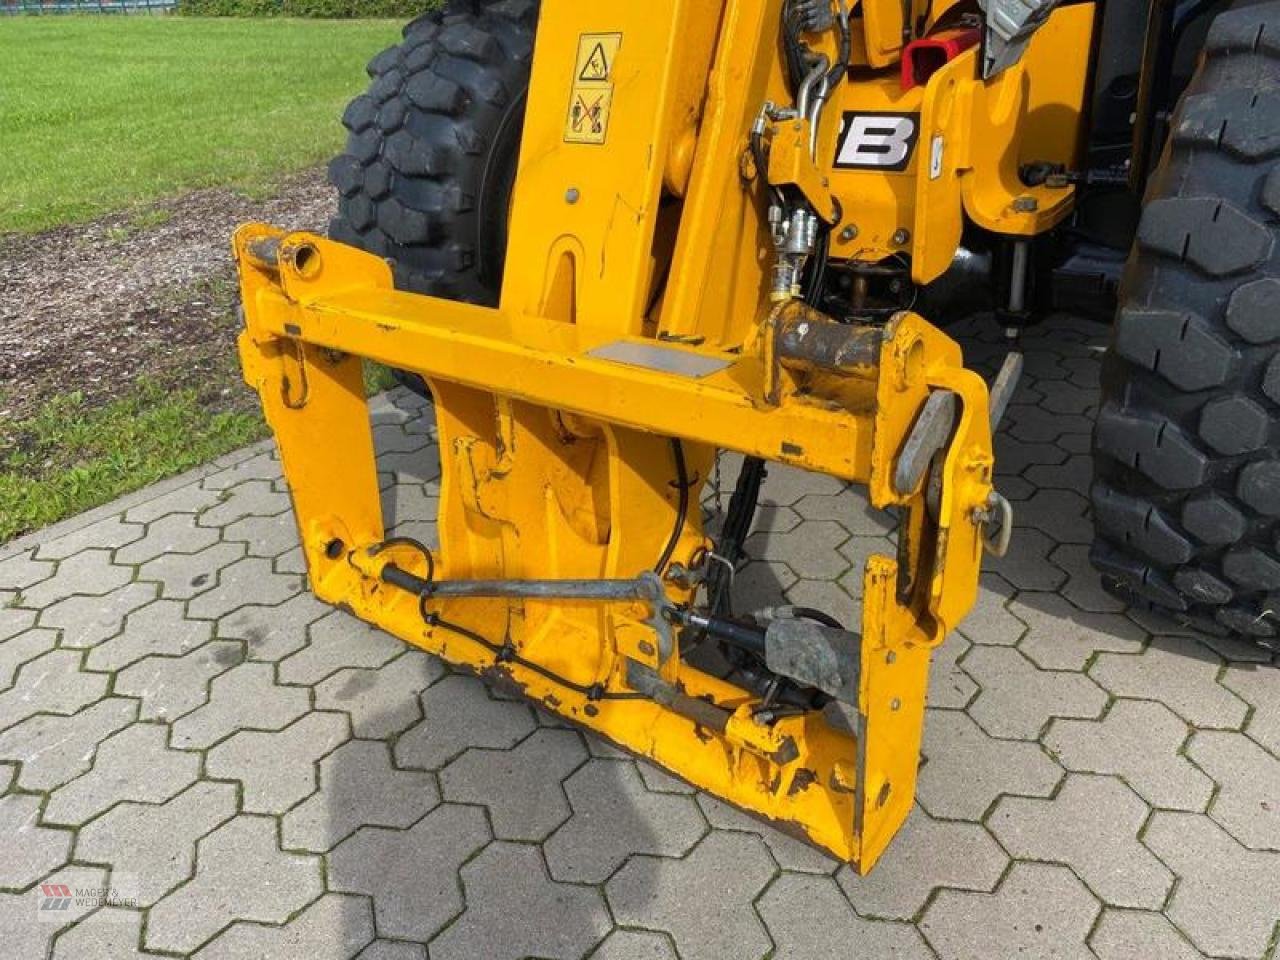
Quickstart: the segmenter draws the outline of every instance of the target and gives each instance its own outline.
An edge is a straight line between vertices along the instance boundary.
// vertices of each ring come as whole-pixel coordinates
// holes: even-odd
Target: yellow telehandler
[[[960,347],[940,329],[955,315],[987,309],[1009,333],[1054,311],[1118,315],[1096,433],[1096,562],[1113,590],[1201,625],[1266,640],[1277,633],[1280,373],[1280,285],[1274,248],[1280,200],[1280,3],[1231,4],[1186,0],[662,0],[589,4],[568,0],[456,0],[408,25],[402,42],[371,61],[372,86],[345,111],[348,145],[329,169],[341,203],[328,238],[249,224],[235,235],[246,323],[241,358],[277,438],[315,593],[325,600],[512,690],[868,871],[913,806],[930,655],[975,604],[983,555],[1008,549],[1013,508],[996,488],[992,436],[1021,373],[1015,352],[990,385],[964,365]],[[842,610],[734,610],[730,591],[769,462],[865,484],[871,504],[900,514],[897,554],[868,560],[861,623]],[[387,535],[361,372],[365,358],[392,366],[431,397],[441,459],[439,545]],[[702,495],[722,452],[741,454],[741,476],[715,537],[703,530]]]

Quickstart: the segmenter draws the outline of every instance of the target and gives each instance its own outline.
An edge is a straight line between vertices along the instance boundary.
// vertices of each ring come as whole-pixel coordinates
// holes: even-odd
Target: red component
[[[975,27],[940,31],[930,36],[913,41],[905,47],[902,58],[902,86],[904,91],[926,84],[935,72],[966,51],[978,45],[981,39],[981,31]]]

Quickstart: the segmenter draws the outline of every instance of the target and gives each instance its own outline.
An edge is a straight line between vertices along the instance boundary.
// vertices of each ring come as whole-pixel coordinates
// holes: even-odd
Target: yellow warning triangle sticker
[[[606,52],[603,43],[597,42],[579,78],[582,82],[594,82],[607,81],[610,69]]]

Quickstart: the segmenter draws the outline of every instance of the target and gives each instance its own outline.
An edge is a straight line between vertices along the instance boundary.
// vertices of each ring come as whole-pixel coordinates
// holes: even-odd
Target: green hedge
[[[218,17],[285,17],[343,19],[374,19],[383,18],[407,20],[440,5],[441,0],[178,0],[177,13],[193,16]]]

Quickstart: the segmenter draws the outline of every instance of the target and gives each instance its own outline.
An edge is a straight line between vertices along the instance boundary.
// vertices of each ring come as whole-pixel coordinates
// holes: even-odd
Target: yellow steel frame
[[[930,654],[975,602],[983,547],[979,518],[993,491],[987,388],[948,337],[914,314],[902,313],[886,325],[873,358],[857,366],[794,363],[777,352],[781,331],[829,323],[797,301],[770,306],[763,178],[743,176],[744,135],[764,99],[785,95],[775,38],[782,0],[655,0],[587,9],[572,0],[544,0],[510,230],[511,240],[500,308],[491,309],[396,292],[387,263],[311,234],[247,225],[235,237],[246,322],[240,345],[247,381],[257,389],[278,442],[315,593],[419,646],[515,687],[547,707],[868,870],[907,816],[913,800]],[[363,357],[422,374],[434,395],[442,469],[436,579],[629,579],[651,568],[672,533],[679,497],[669,437],[683,440],[692,490],[673,559],[689,568],[708,544],[696,506],[718,450],[730,450],[866,484],[873,505],[903,511],[898,557],[873,557],[866,566],[858,699],[846,709],[756,722],[756,696],[662,651],[646,603],[417,598],[381,581],[387,564],[427,577],[427,562],[413,546],[386,542],[362,372]],[[604,142],[576,142],[565,132],[565,110],[585,35],[621,36],[607,80],[611,112]],[[931,393],[940,389],[959,398],[959,422],[938,461],[939,497],[895,488],[894,467]],[[628,673],[638,666],[686,700],[715,703],[729,719],[713,730],[670,703],[637,695]],[[687,585],[668,579],[665,594],[676,605],[694,599]],[[519,655],[495,657],[495,643]]]

